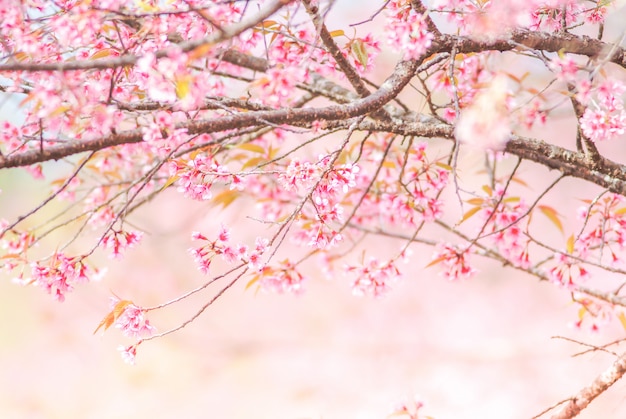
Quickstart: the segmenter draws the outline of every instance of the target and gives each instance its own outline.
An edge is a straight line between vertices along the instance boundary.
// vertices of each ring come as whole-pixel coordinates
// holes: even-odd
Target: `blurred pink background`
[[[125,365],[116,349],[119,344],[131,344],[115,329],[93,335],[93,330],[108,311],[108,298],[112,292],[146,306],[166,301],[196,286],[203,280],[185,249],[191,244],[187,236],[168,233],[198,216],[197,208],[178,209],[170,191],[154,203],[160,211],[144,212],[140,224],[154,231],[138,249],[131,250],[121,262],[109,261],[111,269],[103,281],[78,287],[61,305],[37,288],[23,288],[4,280],[0,283],[0,418],[139,418],[147,417],[224,418],[386,418],[396,404],[417,395],[428,404],[423,412],[436,418],[483,419],[529,418],[585,386],[612,362],[612,356],[598,353],[570,359],[570,355],[585,348],[550,336],[561,335],[599,345],[624,334],[616,324],[594,336],[568,328],[577,313],[566,294],[553,286],[488,263],[480,263],[481,273],[470,281],[451,283],[438,276],[436,267],[424,269],[431,252],[416,255],[415,261],[405,268],[407,275],[384,300],[352,297],[348,279],[340,275],[329,281],[313,271],[304,296],[277,296],[244,289],[245,281],[235,287],[195,322],[176,334],[140,345],[136,366]],[[626,417],[625,383],[620,381],[581,415],[582,419]],[[186,302],[150,315],[161,332],[187,319],[217,288],[212,288]],[[210,210],[194,220],[209,231],[219,220],[232,221],[235,216]],[[397,243],[378,241],[381,247],[397,247]],[[170,217],[175,209],[180,218]]]

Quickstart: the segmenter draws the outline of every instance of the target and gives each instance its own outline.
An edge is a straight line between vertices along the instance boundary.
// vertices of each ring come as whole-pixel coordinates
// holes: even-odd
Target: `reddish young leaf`
[[[126,300],[121,300],[116,303],[113,309],[109,312],[99,324],[97,328],[94,330],[93,334],[97,333],[97,331],[102,327],[104,332],[115,322],[124,311],[128,305],[133,304],[132,301]]]

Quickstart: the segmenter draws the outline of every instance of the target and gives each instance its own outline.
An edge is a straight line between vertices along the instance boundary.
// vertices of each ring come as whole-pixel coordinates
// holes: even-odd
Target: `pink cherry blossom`
[[[443,266],[443,270],[440,274],[445,278],[452,281],[471,278],[477,273],[476,269],[469,265],[469,251],[461,249],[453,245],[444,243],[439,245],[433,255],[433,263],[440,264]]]
[[[149,320],[144,317],[145,311],[139,307],[133,304],[129,304],[124,307],[123,312],[115,319],[115,327],[121,330],[121,331],[125,336],[133,338],[138,338],[152,335],[156,330],[156,328],[150,324]],[[111,308],[115,307],[120,301],[116,298],[111,298]]]

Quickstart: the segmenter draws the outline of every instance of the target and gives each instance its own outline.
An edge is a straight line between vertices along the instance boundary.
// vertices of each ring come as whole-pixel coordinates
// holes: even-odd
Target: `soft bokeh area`
[[[0,281],[0,418],[127,418],[170,417],[205,418],[386,418],[396,404],[416,396],[427,403],[424,412],[436,418],[529,418],[583,387],[612,362],[613,356],[599,353],[573,358],[569,356],[585,348],[551,336],[560,335],[599,345],[624,334],[615,324],[595,336],[568,328],[577,312],[563,292],[550,285],[492,264],[481,264],[481,273],[470,281],[450,283],[437,275],[437,268],[424,268],[431,253],[417,254],[406,270],[406,276],[385,299],[352,297],[348,279],[339,274],[330,280],[313,268],[303,296],[265,294],[239,284],[181,332],[140,345],[136,366],[125,365],[115,347],[130,343],[114,329],[93,335],[94,329],[109,309],[108,298],[114,293],[146,306],[162,303],[198,285],[203,279],[185,250],[190,244],[189,236],[171,234],[191,222],[215,231],[220,221],[233,222],[238,214],[210,210],[208,206],[178,206],[175,193],[167,193],[140,217],[141,225],[154,231],[139,248],[129,252],[121,262],[109,261],[111,268],[104,280],[77,288],[63,304],[55,302],[41,290]],[[583,413],[582,418],[616,418],[626,416],[625,383],[619,382]],[[210,288],[199,296],[154,314],[151,319],[161,332],[188,319],[218,288]],[[397,243],[377,240],[371,249],[397,247]],[[16,188],[4,187],[3,200],[16,193]]]

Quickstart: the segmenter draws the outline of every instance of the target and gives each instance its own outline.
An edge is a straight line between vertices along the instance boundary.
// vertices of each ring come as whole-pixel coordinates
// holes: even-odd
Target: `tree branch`
[[[521,45],[531,49],[549,52],[558,52],[578,54],[592,58],[599,58],[619,65],[626,68],[626,51],[619,46],[586,36],[579,36],[567,33],[552,34],[548,33],[523,30],[516,30],[511,33],[509,39],[495,40],[491,41],[477,40],[468,37],[449,35],[445,34],[435,38],[433,44],[437,52],[450,51],[456,46],[459,53],[467,53],[494,50],[503,52],[512,50]],[[604,56],[610,53],[610,57]]]
[[[352,66],[344,56],[339,48],[334,41],[332,36],[326,27],[322,18],[319,13],[319,9],[317,5],[311,5],[310,0],[303,0],[303,3],[313,22],[318,32],[321,39],[328,51],[332,56],[339,67],[350,83],[361,97],[367,97],[370,93],[358,73]]]
[[[449,52],[456,44],[458,53],[481,52],[495,50],[503,52],[512,50],[521,45],[533,49],[554,52],[561,51],[601,59],[615,63],[626,68],[626,51],[622,47],[585,36],[579,36],[567,33],[552,34],[548,33],[523,30],[517,30],[512,32],[509,39],[489,41],[480,41],[467,37],[444,34],[436,36],[429,55],[444,52]],[[140,56],[130,54],[119,57],[56,63],[21,63],[17,62],[0,65],[0,72],[15,71],[65,71],[95,69],[108,69],[135,65]],[[180,48],[184,53],[204,45],[223,42],[254,26],[274,13],[274,7],[278,9],[291,1],[285,0],[279,0],[272,3],[270,8],[250,19],[245,20],[213,35],[197,40],[189,41],[178,44],[175,48]],[[172,50],[168,48],[156,52],[157,58],[165,57]],[[256,70],[262,70],[266,68],[260,58],[254,65]],[[230,62],[225,54],[224,59]],[[611,53],[608,57],[602,55]]]
[[[176,129],[186,129],[190,135],[205,133],[219,132],[234,129],[240,129],[260,124],[296,124],[308,123],[318,120],[344,120],[374,112],[397,96],[401,90],[405,87],[413,76],[420,62],[415,61],[403,61],[398,64],[390,77],[381,85],[380,89],[369,96],[344,105],[335,105],[321,108],[287,109],[268,111],[249,112],[233,115],[228,115],[213,119],[186,122],[177,124]],[[55,160],[85,151],[93,151],[124,144],[137,143],[142,141],[142,133],[140,129],[129,130],[129,131],[89,140],[78,141],[51,146],[42,150],[34,149],[4,157],[0,155],[0,169],[14,167],[25,166],[51,160]]]
[[[551,169],[555,169],[566,175],[586,180],[620,195],[626,196],[626,166],[600,156],[597,161],[590,161],[584,154],[563,148],[537,139],[512,135],[510,141],[506,144],[505,152],[515,155],[523,159],[533,161]],[[382,121],[364,121],[359,124],[358,130],[388,132],[402,135],[432,138],[436,137],[454,140],[454,127],[447,124],[435,123],[408,122],[402,121],[390,123]],[[335,124],[329,124],[329,127],[335,127]]]
[[[622,377],[626,371],[626,354],[623,354],[620,358],[615,361],[610,367],[601,374],[588,386],[582,389],[575,396],[574,395],[558,414],[552,416],[552,419],[570,419],[575,417],[592,402],[595,398],[601,394]]]

